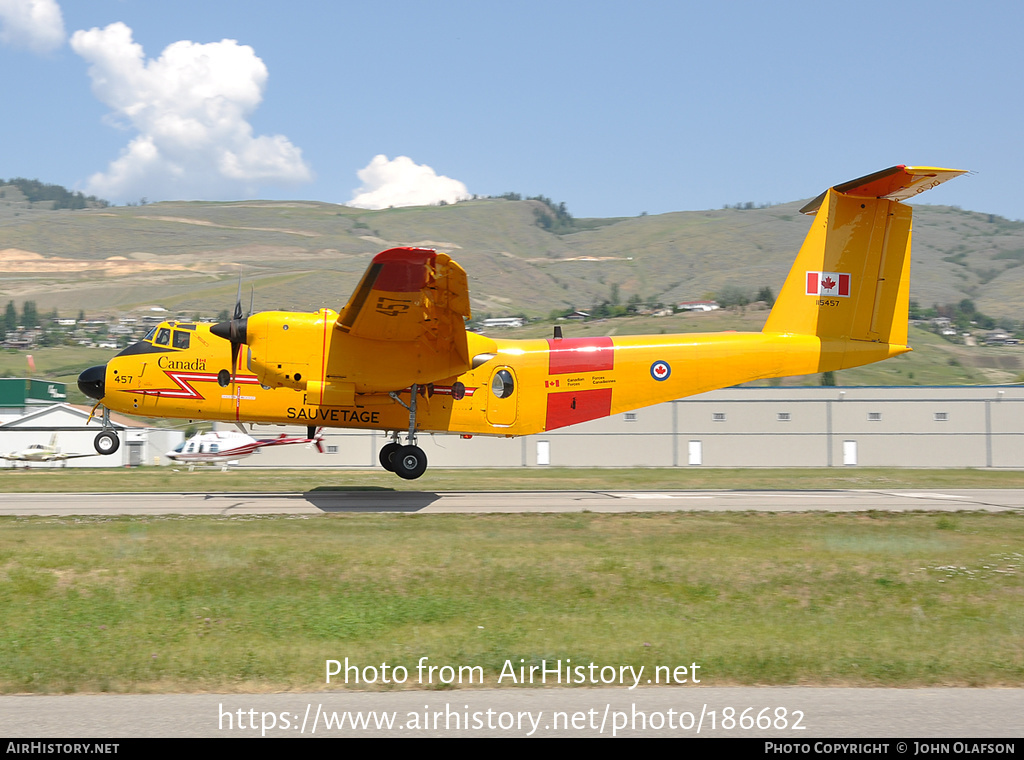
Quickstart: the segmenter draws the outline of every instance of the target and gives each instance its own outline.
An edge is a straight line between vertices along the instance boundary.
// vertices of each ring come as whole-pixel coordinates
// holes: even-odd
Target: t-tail
[[[912,225],[912,208],[900,203],[965,172],[958,170],[900,165],[830,188],[800,210],[816,217],[762,331],[765,335],[812,336],[820,340],[819,366],[804,368],[808,372],[821,372],[863,365],[909,351],[907,336]]]
[[[816,217],[761,333],[692,333],[670,336],[627,336],[602,339],[615,349],[610,361],[619,376],[607,405],[587,417],[578,412],[564,425],[760,379],[808,375],[869,364],[908,352],[907,339],[912,209],[901,202],[964,172],[947,169],[898,166],[831,188],[801,210]],[[601,357],[596,342],[587,357]]]

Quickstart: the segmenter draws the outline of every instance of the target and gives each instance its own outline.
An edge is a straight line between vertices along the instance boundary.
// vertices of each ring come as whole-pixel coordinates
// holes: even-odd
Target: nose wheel
[[[101,455],[109,455],[113,454],[118,450],[120,443],[118,436],[112,430],[104,430],[97,434],[94,440],[94,447],[97,453]]]
[[[104,406],[103,411],[102,420],[103,430],[97,434],[94,440],[94,448],[99,455],[110,455],[115,453],[119,449],[120,441],[118,434],[111,428],[109,418],[109,410]]]

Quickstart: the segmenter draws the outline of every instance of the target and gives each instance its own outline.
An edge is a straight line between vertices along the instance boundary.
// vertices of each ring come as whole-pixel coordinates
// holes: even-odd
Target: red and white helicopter
[[[298,444],[312,445],[323,454],[323,438],[319,431],[311,438],[291,436],[282,433],[277,438],[257,439],[243,432],[230,431],[210,431],[196,434],[165,455],[173,461],[188,464],[190,472],[197,464],[220,463],[223,471],[227,471],[229,463],[257,452],[260,448],[274,446]]]

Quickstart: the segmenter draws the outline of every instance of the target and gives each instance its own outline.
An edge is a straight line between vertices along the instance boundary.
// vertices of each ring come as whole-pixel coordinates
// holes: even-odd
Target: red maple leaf
[[[827,277],[821,281],[822,288],[826,290],[830,290],[836,287],[836,283],[831,277]]]

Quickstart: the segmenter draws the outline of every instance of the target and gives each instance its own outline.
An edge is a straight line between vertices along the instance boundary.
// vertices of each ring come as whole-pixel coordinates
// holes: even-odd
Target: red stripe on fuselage
[[[165,371],[164,374],[179,387],[175,389],[166,388],[162,389],[134,389],[127,392],[167,398],[198,399],[206,398],[194,388],[192,383],[201,382],[217,382],[218,378],[216,374],[210,373],[194,373]],[[255,376],[235,377],[235,384],[260,384],[259,379]]]
[[[545,427],[546,431],[608,416],[611,408],[612,388],[563,392],[548,394]]]
[[[612,337],[597,337],[595,338],[578,338],[548,339],[549,351],[549,374],[567,374],[588,372],[608,371],[614,369],[614,349]]]

